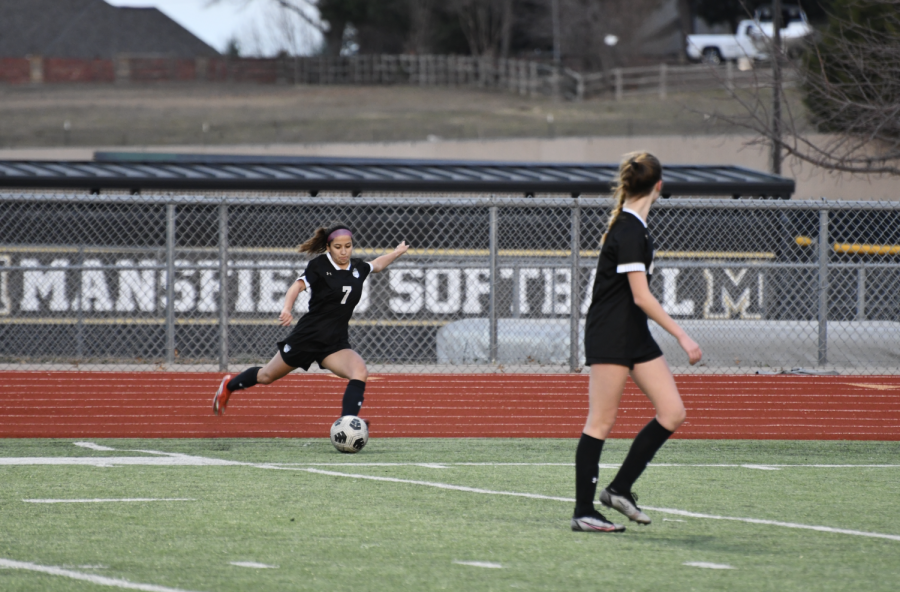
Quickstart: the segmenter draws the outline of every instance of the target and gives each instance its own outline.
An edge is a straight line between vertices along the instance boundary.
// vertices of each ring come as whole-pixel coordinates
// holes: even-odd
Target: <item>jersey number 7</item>
[[[352,290],[352,286],[343,286],[344,297],[343,298],[341,302],[341,304],[345,304]]]

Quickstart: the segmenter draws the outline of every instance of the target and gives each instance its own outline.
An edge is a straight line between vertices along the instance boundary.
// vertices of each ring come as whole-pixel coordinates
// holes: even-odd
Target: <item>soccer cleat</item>
[[[595,510],[592,514],[580,517],[572,517],[571,526],[572,531],[591,532],[625,532],[625,526],[615,524],[607,520],[603,515]]]
[[[215,415],[219,415],[223,414],[232,391],[228,390],[227,385],[230,380],[233,377],[229,374],[223,378],[213,399],[212,407]]]
[[[637,497],[634,493],[622,494],[616,493],[607,487],[601,493],[599,499],[602,505],[616,510],[627,516],[630,520],[646,525],[651,523],[651,519],[641,511],[641,509],[636,505]]]

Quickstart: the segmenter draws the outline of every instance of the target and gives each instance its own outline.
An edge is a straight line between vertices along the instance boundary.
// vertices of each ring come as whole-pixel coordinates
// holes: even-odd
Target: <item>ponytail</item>
[[[315,231],[313,236],[297,247],[298,252],[313,255],[325,253],[330,243],[328,239],[329,235],[336,230],[341,229],[345,229],[350,230],[348,226],[338,223],[334,223],[329,227],[318,227]]]
[[[623,210],[626,199],[630,198],[641,197],[650,193],[655,185],[662,177],[662,168],[658,158],[646,152],[634,152],[625,155],[624,159],[620,165],[616,184],[613,196],[615,203],[608,220],[607,228],[602,237],[600,243],[602,247],[610,230]]]

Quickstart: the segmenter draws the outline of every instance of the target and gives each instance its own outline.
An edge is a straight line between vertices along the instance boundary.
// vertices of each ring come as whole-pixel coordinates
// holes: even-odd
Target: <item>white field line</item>
[[[761,519],[732,517],[704,514],[675,509],[650,507],[645,505],[644,509],[674,515],[689,517],[715,520],[736,521],[747,523],[817,531],[891,540],[900,541],[900,535],[896,535],[876,533],[847,529],[842,529],[829,527],[777,521]]]
[[[150,592],[190,592],[185,590],[149,584],[136,583],[121,579],[88,574],[53,566],[45,566],[27,562],[23,562],[0,558],[0,569],[15,569],[31,571],[85,581],[98,585]]]
[[[280,567],[276,565],[270,565],[256,562],[246,561],[233,561],[228,563],[234,566],[241,567],[259,569],[277,569]]]
[[[77,465],[101,467],[108,467],[132,465],[147,466],[223,466],[248,464],[209,458],[180,456],[134,457],[36,457],[25,458],[0,457],[0,465]]]
[[[150,457],[0,457],[0,465],[82,465],[102,467],[112,467],[122,465],[175,466],[256,466],[252,463],[186,455],[188,454],[135,449],[125,451],[152,455]],[[443,469],[457,466],[464,467],[501,467],[505,466],[518,467],[574,467],[574,463],[481,462],[362,462],[307,463],[265,463],[267,467],[392,467],[416,466],[426,468]],[[829,469],[854,468],[900,468],[900,464],[747,464],[713,463],[652,463],[648,466],[656,468],[746,468],[760,470],[778,470],[784,468],[825,468]],[[117,449],[99,445],[91,442],[74,442],[76,446],[98,451],[117,451]],[[620,464],[612,463],[600,463],[599,469],[618,469]]]
[[[469,466],[500,467],[506,466],[517,467],[574,467],[574,463],[535,463],[513,462],[508,463],[492,462],[450,462],[428,463],[404,462],[352,462],[312,463],[292,462],[290,463],[266,463],[271,466],[294,467],[390,467],[417,466],[428,468],[445,468],[458,466],[465,467]],[[761,470],[778,470],[784,468],[900,468],[900,464],[730,464],[718,463],[714,464],[696,463],[650,463],[648,467],[659,468],[745,468]],[[611,463],[599,463],[599,469],[618,469],[621,464]]]
[[[113,451],[116,449],[96,444],[92,442],[75,442],[74,445],[76,446],[85,448],[97,451]]]
[[[154,460],[169,460],[174,463],[196,466],[220,465],[237,466],[248,466],[262,469],[306,472],[344,478],[409,484],[470,493],[507,496],[574,503],[574,498],[558,497],[527,493],[497,491],[442,483],[337,472],[299,466],[287,466],[265,463],[252,463],[233,461],[223,461],[185,455],[172,455],[163,452],[147,451],[145,452],[168,456]],[[732,517],[704,514],[675,509],[644,506],[645,509],[665,514],[703,519],[722,520],[809,530],[832,533],[900,541],[900,535],[895,535],[811,525],[750,518]],[[900,465],[852,465],[858,467],[896,467]],[[825,466],[823,465],[764,465],[768,466]],[[722,466],[720,465],[681,465],[685,466]],[[837,467],[845,467],[850,465],[837,465]],[[111,457],[107,457],[103,460],[109,461]]]
[[[53,504],[60,503],[103,503],[126,502],[162,502],[185,501],[197,501],[196,499],[190,498],[130,498],[108,499],[23,499],[22,501],[28,503]]]
[[[724,564],[720,564],[704,562],[686,562],[682,565],[693,567],[703,568],[710,569],[727,570],[731,570],[736,569],[730,565]]]
[[[454,564],[462,565],[485,568],[489,568],[498,569],[503,568],[502,564],[492,562],[474,561],[466,561],[452,560]]]
[[[441,483],[376,476],[343,473],[311,468],[300,468],[281,467],[270,465],[253,465],[259,468],[300,471],[331,476],[396,483],[403,483],[471,493],[507,496],[574,503],[574,498],[568,498],[526,493],[498,491]],[[723,516],[698,513],[675,509],[644,506],[644,509],[666,514],[695,518],[732,521],[832,533],[900,541],[900,535],[885,534],[813,525],[809,525],[761,519]]]

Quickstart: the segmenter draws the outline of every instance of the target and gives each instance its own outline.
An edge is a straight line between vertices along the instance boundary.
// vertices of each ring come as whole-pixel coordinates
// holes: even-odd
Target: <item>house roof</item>
[[[220,54],[156,8],[113,7],[102,0],[1,0],[0,5],[0,57],[23,57],[29,55],[52,57],[109,59],[121,54],[181,57],[213,57]]]

